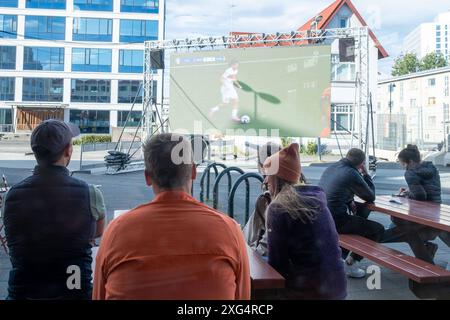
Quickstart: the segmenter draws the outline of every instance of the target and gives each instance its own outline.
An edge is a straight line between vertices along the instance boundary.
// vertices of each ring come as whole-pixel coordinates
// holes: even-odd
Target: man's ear
[[[150,174],[146,171],[148,170],[144,170],[145,179],[147,187],[148,186],[152,186],[152,180]]]
[[[72,144],[69,144],[64,150],[64,157],[67,158],[71,158],[73,152],[73,148]]]
[[[191,179],[194,180],[196,179],[197,173],[196,166],[194,163],[192,166]]]

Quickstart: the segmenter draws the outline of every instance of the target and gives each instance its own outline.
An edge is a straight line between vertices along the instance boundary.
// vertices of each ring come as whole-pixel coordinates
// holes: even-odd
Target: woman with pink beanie
[[[299,181],[301,174],[301,168],[298,144],[292,144],[266,159],[264,163],[265,180],[272,198],[272,201],[267,210],[268,252],[269,263],[286,278],[287,288],[281,292],[278,298],[297,299],[344,299],[346,295],[346,279],[338,241],[338,236],[333,219],[327,205],[325,194],[322,189],[316,186],[301,185]]]

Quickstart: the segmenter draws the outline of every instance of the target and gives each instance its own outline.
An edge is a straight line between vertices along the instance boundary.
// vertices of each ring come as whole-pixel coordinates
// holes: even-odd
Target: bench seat
[[[450,271],[448,271],[432,264],[426,262],[380,244],[373,241],[357,235],[339,235],[339,242],[340,246],[379,264],[402,274],[412,280],[421,284],[425,284],[450,282]]]

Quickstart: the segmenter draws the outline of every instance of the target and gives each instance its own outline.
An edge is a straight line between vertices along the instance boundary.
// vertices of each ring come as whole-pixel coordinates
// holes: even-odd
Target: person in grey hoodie
[[[399,189],[399,196],[401,196],[420,201],[428,201],[437,203],[441,203],[441,185],[439,172],[435,166],[430,162],[422,161],[420,153],[416,145],[408,145],[405,149],[400,152],[398,158],[401,165],[406,169],[405,174],[405,179],[409,187]],[[391,228],[386,231],[382,242],[386,243],[393,242],[407,242],[410,246],[415,256],[427,262],[434,263],[434,256],[438,248],[437,244],[430,242],[438,236],[448,245],[450,245],[449,233],[441,231],[415,223],[396,218],[392,218],[393,224]]]

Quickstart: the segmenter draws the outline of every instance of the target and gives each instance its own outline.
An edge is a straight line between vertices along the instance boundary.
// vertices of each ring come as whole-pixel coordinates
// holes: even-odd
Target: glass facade
[[[0,46],[0,69],[4,69],[13,70],[16,68],[16,47],[14,46]]]
[[[120,42],[132,42],[136,43],[143,42],[149,40],[157,40],[158,36],[158,21],[154,20],[129,20],[125,19],[120,21]]]
[[[112,42],[112,19],[83,18],[74,18],[73,35],[73,40],[84,41],[93,41]]]
[[[81,133],[104,133],[109,134],[109,123],[110,111],[90,110],[70,110],[70,122],[75,124],[79,126]]]
[[[13,77],[0,77],[0,101],[14,101],[15,91],[15,78]]]
[[[1,0],[0,3],[0,7],[16,7],[17,9],[18,5],[18,0]]]
[[[24,70],[32,70],[55,71],[64,71],[64,48],[54,47],[24,47],[24,57],[23,66]]]
[[[111,49],[79,48],[72,48],[72,71],[93,72],[111,72],[112,54]]]
[[[121,0],[121,12],[128,12],[149,13],[158,13],[159,9],[159,0]]]
[[[26,0],[26,8],[36,8],[55,9],[66,9],[66,0]]]
[[[129,115],[130,111],[118,111],[118,124],[117,122],[118,127],[123,127],[126,123],[127,127],[138,127],[140,121],[142,117],[142,111],[131,111],[130,117],[129,117],[127,122],[128,113]]]
[[[59,102],[63,102],[63,79],[45,78],[23,78],[23,101],[40,101]]]
[[[136,97],[136,103],[142,103],[143,99],[143,88],[140,88],[142,81],[136,80],[121,80],[117,83],[119,83],[118,88],[118,102],[121,103],[133,103]],[[139,95],[137,98],[136,96],[138,93],[139,90]]]
[[[0,126],[5,125],[11,125],[12,123],[12,111],[9,107],[9,109],[5,109],[4,108],[0,109]],[[5,130],[0,130],[0,132],[3,131]]]
[[[143,60],[144,52],[141,50],[125,50],[121,49],[119,52],[119,73],[143,73],[143,65],[144,61]]]
[[[109,80],[82,79],[73,79],[71,83],[71,101],[74,102],[100,103],[110,103],[111,81]]]
[[[51,40],[65,40],[65,17],[35,16],[26,16],[25,21],[25,39]]]
[[[17,38],[17,16],[15,15],[2,15],[1,13],[0,18],[0,38]]]
[[[81,10],[100,11],[112,11],[113,9],[113,0],[74,0],[74,9],[77,10]]]

